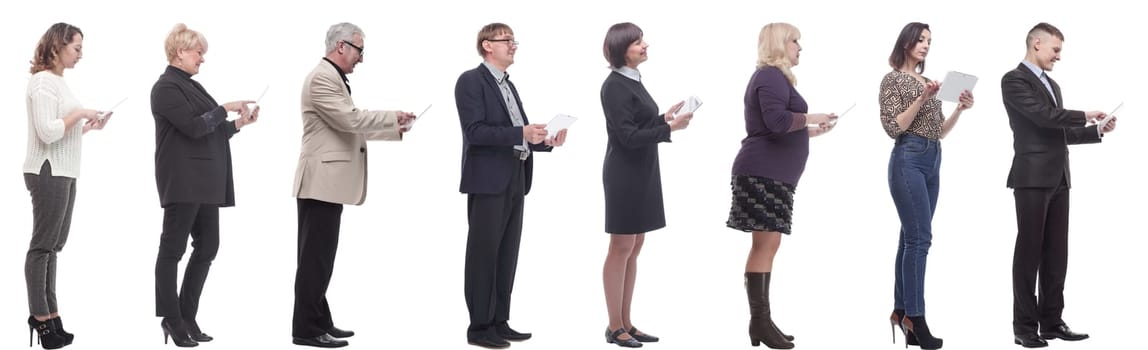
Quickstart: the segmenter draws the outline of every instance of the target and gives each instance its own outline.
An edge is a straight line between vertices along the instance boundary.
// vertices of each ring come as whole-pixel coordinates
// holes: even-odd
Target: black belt
[[[529,151],[524,151],[517,148],[513,149],[513,156],[519,160],[523,161],[527,159],[529,155]]]

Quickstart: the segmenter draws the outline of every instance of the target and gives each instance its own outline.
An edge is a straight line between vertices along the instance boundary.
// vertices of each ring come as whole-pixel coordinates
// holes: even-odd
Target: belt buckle
[[[529,155],[527,151],[524,151],[516,149],[514,151],[516,156],[518,160],[523,161],[527,159]]]

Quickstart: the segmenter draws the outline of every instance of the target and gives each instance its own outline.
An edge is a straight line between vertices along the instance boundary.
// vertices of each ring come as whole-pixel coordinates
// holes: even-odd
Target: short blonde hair
[[[791,24],[778,22],[780,23],[771,23],[764,26],[759,33],[757,68],[761,69],[767,66],[774,67],[781,71],[791,84],[796,85],[796,79],[790,69],[794,64],[789,60],[787,50],[787,44],[792,41],[798,40],[801,36],[799,30]]]
[[[208,49],[208,44],[203,34],[193,30],[188,29],[186,25],[182,23],[178,23],[173,28],[165,40],[165,49],[167,58],[169,63],[173,63],[177,59],[179,50],[201,49],[205,54]]]

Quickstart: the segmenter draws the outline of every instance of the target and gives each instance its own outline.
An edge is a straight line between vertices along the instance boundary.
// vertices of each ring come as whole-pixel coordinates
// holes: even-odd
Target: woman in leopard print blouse
[[[972,92],[964,91],[956,108],[947,120],[941,111],[942,103],[936,96],[941,84],[923,77],[925,61],[931,42],[931,32],[927,24],[914,22],[906,25],[901,32],[889,59],[893,71],[886,74],[881,83],[879,99],[882,125],[888,136],[895,140],[888,167],[889,186],[901,223],[901,227],[895,266],[894,309],[889,321],[895,326],[900,326],[908,344],[920,345],[922,349],[939,349],[942,345],[942,339],[934,337],[929,330],[924,318],[924,280],[926,260],[932,237],[931,221],[937,204],[941,155],[940,140],[952,130],[962,112],[973,105]]]

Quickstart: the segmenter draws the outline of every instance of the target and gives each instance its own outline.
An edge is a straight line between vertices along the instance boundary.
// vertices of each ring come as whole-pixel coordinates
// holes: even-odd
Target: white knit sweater
[[[27,88],[28,131],[27,154],[23,169],[25,173],[38,174],[45,160],[50,162],[53,176],[61,176],[78,178],[80,170],[83,122],[77,122],[70,129],[66,128],[63,118],[73,111],[82,107],[80,103],[73,95],[63,78],[49,71],[42,71],[32,75]]]

